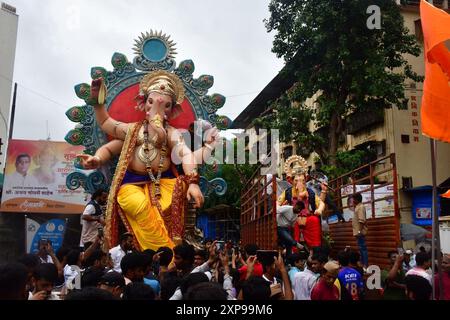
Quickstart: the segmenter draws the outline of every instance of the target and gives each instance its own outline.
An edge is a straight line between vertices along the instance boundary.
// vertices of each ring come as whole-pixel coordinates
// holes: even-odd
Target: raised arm
[[[97,123],[105,133],[113,137],[121,140],[125,139],[129,124],[123,123],[111,118],[106,109],[104,104],[104,100],[106,96],[106,88],[104,84],[104,80],[101,78],[92,80],[90,101],[94,107],[95,114]]]
[[[191,151],[185,143],[184,139],[181,133],[177,130],[173,128],[169,128],[168,133],[170,138],[169,141],[169,146],[172,151],[172,156],[178,160],[181,160],[182,166],[184,171],[187,176],[197,171],[197,162],[193,152]]]
[[[293,295],[292,289],[288,273],[284,264],[283,258],[280,251],[278,258],[274,258],[276,267],[279,272],[280,272],[282,279],[283,285],[283,289],[284,291],[282,300],[293,300],[294,296]]]
[[[220,140],[219,131],[217,128],[212,128],[206,131],[206,139],[205,143],[203,147],[195,151],[194,152],[194,156],[197,164],[201,164],[206,163],[211,156],[214,149],[218,144]]]
[[[63,273],[63,267],[64,267],[57,257],[56,256],[53,248],[51,244],[52,243],[47,243],[47,251],[50,256],[52,260],[54,265],[56,266],[58,271],[58,275],[62,275]]]
[[[184,142],[183,136],[177,130],[173,128],[169,128],[169,145],[171,152],[172,159],[176,158],[177,159],[181,160],[182,165],[185,175],[189,177],[187,195],[188,202],[189,201],[194,198],[195,202],[194,208],[200,208],[204,202],[204,198],[199,187],[199,177],[197,169],[197,164],[193,152],[188,148]]]
[[[316,199],[317,208],[314,213],[316,215],[322,215],[325,209],[325,205],[324,201],[322,201],[317,195],[315,201]]]

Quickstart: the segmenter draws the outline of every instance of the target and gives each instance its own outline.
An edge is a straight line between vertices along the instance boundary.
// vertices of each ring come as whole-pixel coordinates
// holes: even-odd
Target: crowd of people
[[[287,256],[285,251],[259,250],[258,245],[248,244],[243,247],[230,242],[206,241],[203,250],[198,250],[186,243],[175,246],[173,250],[167,247],[140,252],[133,249],[133,235],[126,233],[121,236],[119,245],[106,252],[101,249],[103,240],[100,235],[83,249],[63,247],[54,253],[50,243],[41,241],[38,254],[27,254],[16,262],[0,265],[0,299],[57,300],[241,300],[245,301],[272,300],[365,300],[368,292],[366,282],[368,275],[364,270],[359,252],[347,248],[332,258],[325,250],[319,248],[309,251],[298,251]],[[399,255],[398,251],[389,253],[390,267],[382,272],[381,279],[383,286],[380,297],[387,300],[431,300],[433,280],[438,285],[439,279],[430,275],[431,258],[429,252],[419,251],[412,259],[412,252],[407,251]],[[443,255],[443,272],[444,296],[437,299],[450,300],[450,255]]]

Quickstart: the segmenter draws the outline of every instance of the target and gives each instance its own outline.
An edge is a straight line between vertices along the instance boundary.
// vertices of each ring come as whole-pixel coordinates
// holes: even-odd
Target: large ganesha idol
[[[304,243],[309,250],[321,246],[322,235],[321,228],[321,216],[325,208],[325,203],[319,197],[313,189],[307,186],[308,166],[306,160],[299,156],[294,155],[287,159],[284,170],[287,176],[291,181],[292,185],[279,196],[278,201],[278,212],[283,207],[288,206],[290,210],[295,207],[302,208],[298,213],[297,219],[293,226],[294,233],[293,238],[298,243]]]
[[[194,66],[192,60],[184,61],[175,69],[173,42],[165,35],[151,32],[140,37],[135,48],[137,55],[132,65],[122,54],[113,55],[114,72],[108,72],[102,68],[92,68],[92,86],[83,84],[76,87],[77,94],[85,99],[87,105],[70,109],[67,114],[82,124],[67,135],[66,140],[74,144],[86,145],[86,152],[79,157],[79,165],[86,170],[94,170],[95,183],[88,177],[81,177],[78,171],[68,178],[68,185],[75,184],[76,178],[86,188],[109,186],[109,197],[106,215],[105,235],[107,248],[117,245],[120,227],[133,234],[136,247],[142,250],[168,247],[172,248],[183,240],[191,241],[195,237],[192,226],[188,227],[191,234],[186,234],[187,201],[195,208],[203,206],[204,198],[199,186],[200,180],[198,168],[208,158],[218,141],[218,128],[228,127],[231,123],[228,119],[214,114],[224,104],[225,98],[220,95],[206,96],[207,91],[213,84],[212,76],[202,76],[198,79],[193,79]],[[192,122],[204,118],[216,126],[207,131],[202,148],[193,151],[186,143],[185,134]],[[80,119],[80,114],[85,114],[84,118]]]

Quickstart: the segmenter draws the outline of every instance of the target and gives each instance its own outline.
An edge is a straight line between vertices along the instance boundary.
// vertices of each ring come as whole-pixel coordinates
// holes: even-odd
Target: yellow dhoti
[[[174,174],[177,178],[164,178],[160,180],[161,199],[152,201],[152,197],[149,190],[150,183],[143,185],[123,182],[131,159],[134,154],[135,146],[142,123],[135,123],[128,131],[111,186],[107,207],[105,231],[105,248],[109,249],[118,245],[120,224],[122,222],[128,232],[132,233],[136,249],[141,250],[151,249],[156,250],[161,247],[173,248],[176,242],[181,241],[184,234],[184,213],[186,194],[186,185],[185,176]]]
[[[139,185],[127,184],[120,187],[117,197],[117,201],[134,233],[135,237],[139,244],[142,250],[151,249],[156,251],[159,247],[166,247],[173,248],[175,243],[170,239],[168,231],[156,205],[152,205],[149,192],[149,185]],[[160,205],[163,212],[170,209],[174,187],[177,179],[161,179],[160,184],[161,194]]]

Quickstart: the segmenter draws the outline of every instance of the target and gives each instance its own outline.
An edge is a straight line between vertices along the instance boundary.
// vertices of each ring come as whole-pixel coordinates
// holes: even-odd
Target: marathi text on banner
[[[72,146],[64,142],[17,140],[10,140],[8,148],[8,152],[5,170],[5,177],[1,207],[2,212],[48,213],[75,214],[81,213],[86,203],[83,189],[69,190],[66,186],[66,179],[69,174],[74,171],[74,162],[76,155],[83,152],[83,146]]]

